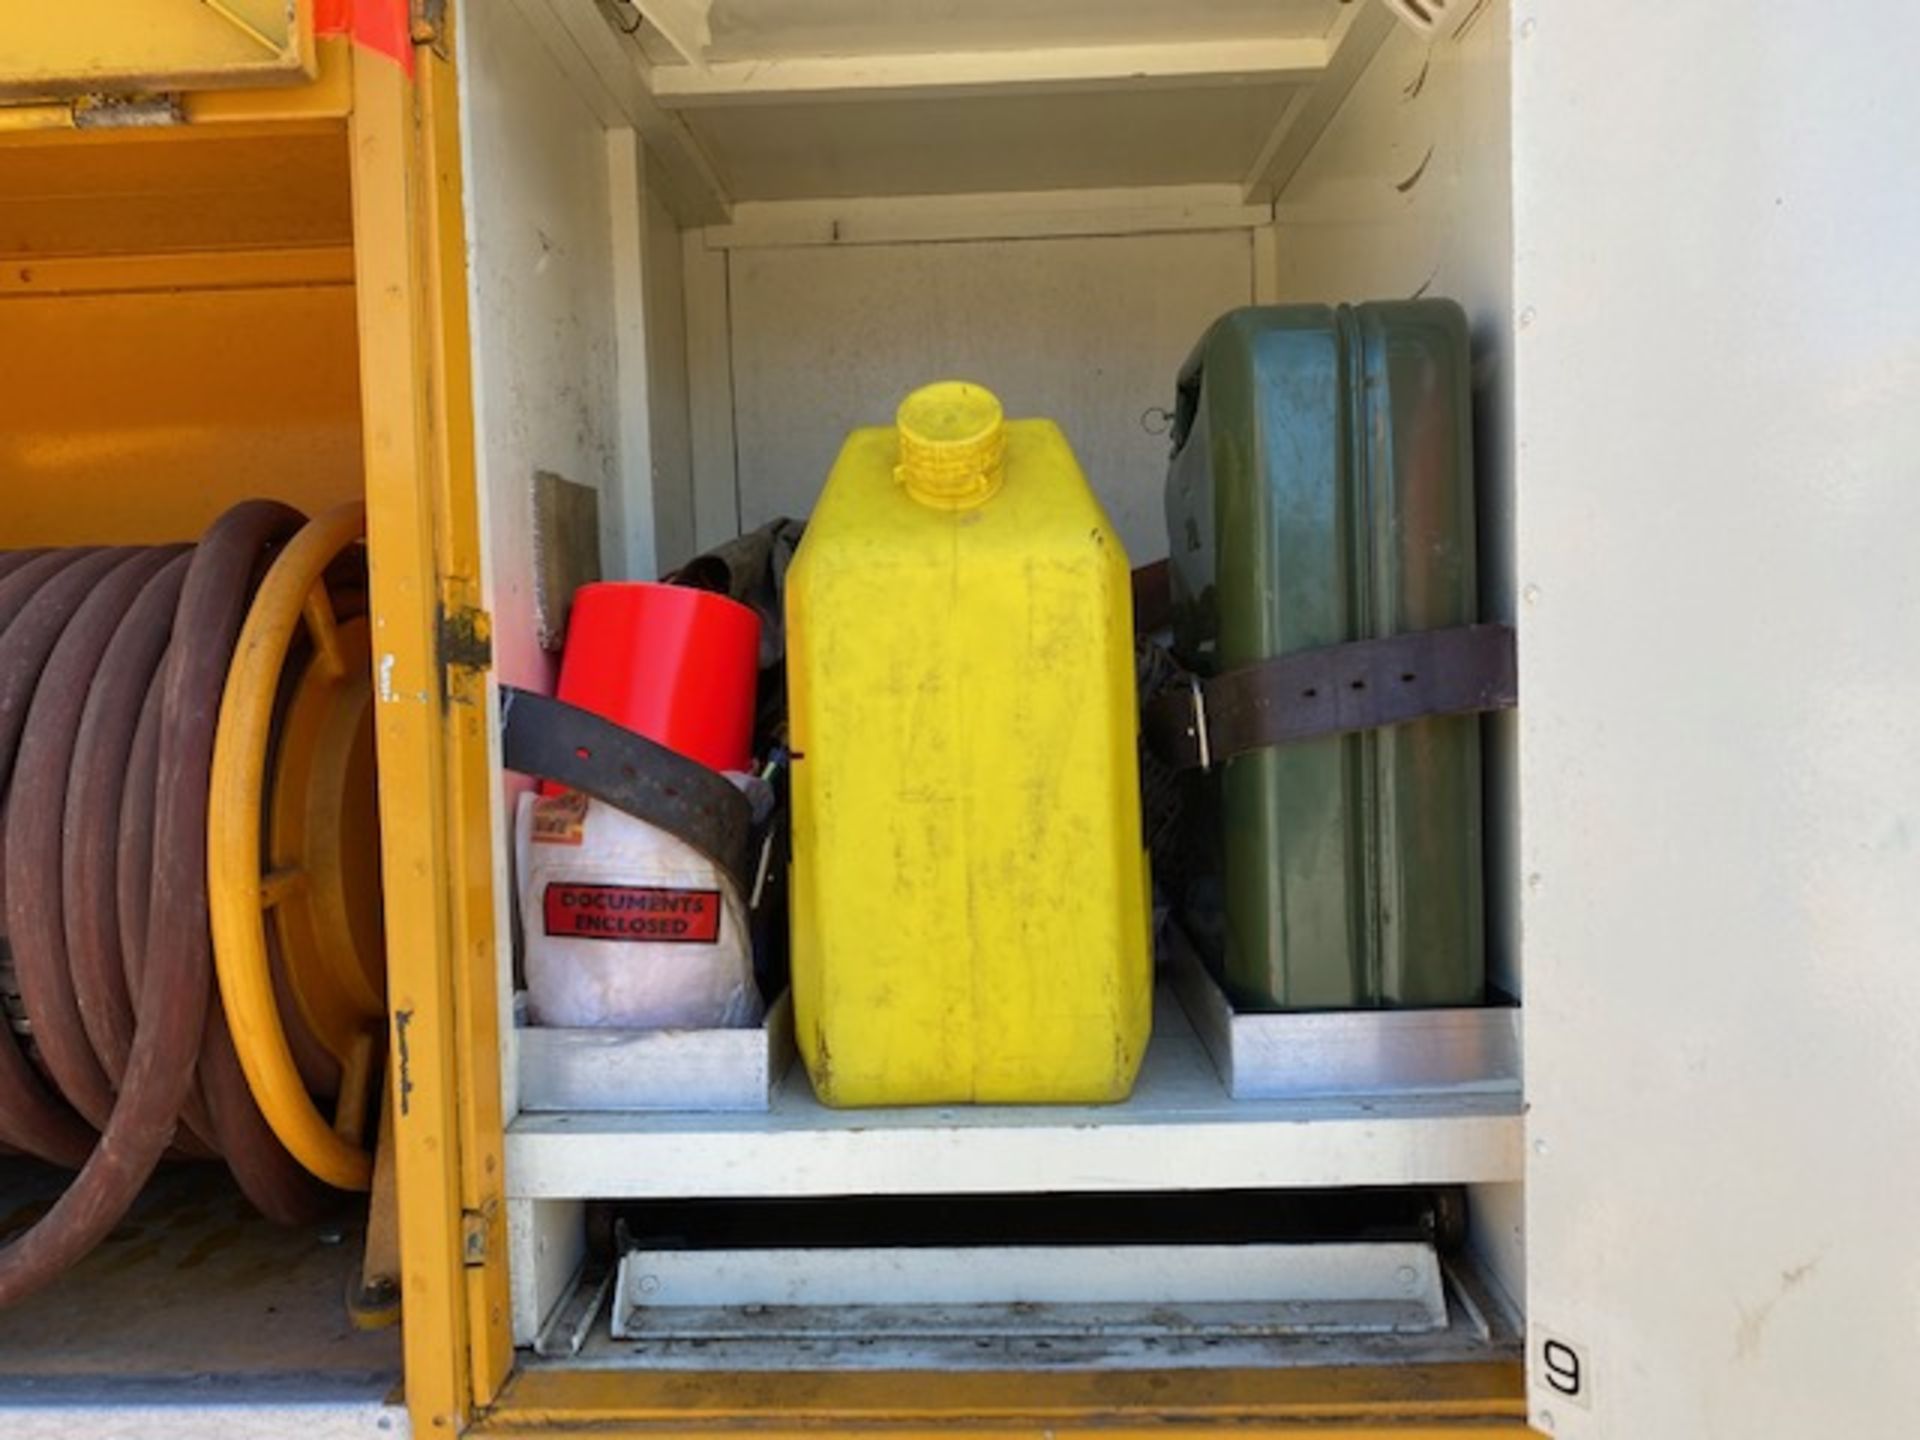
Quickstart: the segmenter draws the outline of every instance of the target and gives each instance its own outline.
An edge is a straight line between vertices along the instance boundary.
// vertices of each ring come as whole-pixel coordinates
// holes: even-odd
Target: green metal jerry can
[[[1176,654],[1201,677],[1303,649],[1471,623],[1478,611],[1468,330],[1455,302],[1420,300],[1344,306],[1257,307],[1227,313],[1205,335],[1180,373],[1167,502]],[[1190,934],[1238,1007],[1254,1010],[1472,1004],[1483,999],[1485,963],[1480,720],[1467,714],[1246,752],[1198,777],[1188,810],[1194,877],[1177,900]]]

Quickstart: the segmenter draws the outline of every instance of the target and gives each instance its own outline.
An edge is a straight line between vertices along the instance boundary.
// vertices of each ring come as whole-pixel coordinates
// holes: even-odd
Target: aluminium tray
[[[522,1112],[764,1112],[795,1055],[790,995],[781,995],[759,1028],[649,1031],[521,1026],[517,1031],[519,1102]]]
[[[1245,1101],[1472,1093],[1520,1095],[1522,1011],[1514,1004],[1422,1009],[1369,1009],[1275,1013],[1237,1013],[1176,924],[1168,924],[1165,944],[1175,989],[1199,1039],[1231,1098]]]

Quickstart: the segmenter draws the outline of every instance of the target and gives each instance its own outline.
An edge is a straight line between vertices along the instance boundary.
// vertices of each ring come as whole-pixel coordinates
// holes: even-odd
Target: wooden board
[[[542,649],[558,653],[563,647],[574,592],[581,586],[601,579],[599,500],[598,491],[547,471],[536,472],[533,484],[533,530],[536,634]]]

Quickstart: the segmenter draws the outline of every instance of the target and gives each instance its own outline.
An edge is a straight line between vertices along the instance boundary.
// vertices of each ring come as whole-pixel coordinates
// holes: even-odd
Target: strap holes
[[[588,747],[580,746],[575,749],[576,757],[582,760],[592,760],[592,752]]]
[[[1315,688],[1308,688],[1302,692],[1302,698],[1310,700],[1317,698],[1319,691]]]
[[[1350,683],[1350,688],[1356,691],[1364,690],[1366,686],[1365,680],[1357,679]]]
[[[1408,673],[1403,673],[1400,678],[1403,683],[1414,683],[1416,679],[1416,675],[1410,672]]]

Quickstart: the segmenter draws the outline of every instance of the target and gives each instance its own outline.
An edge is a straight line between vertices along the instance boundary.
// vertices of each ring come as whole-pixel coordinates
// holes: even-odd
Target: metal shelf
[[[514,1200],[541,1200],[1150,1191],[1412,1185],[1518,1181],[1523,1170],[1521,1102],[1518,1090],[1475,1092],[1415,1090],[1350,1099],[1232,1100],[1171,989],[1157,995],[1154,1037],[1133,1097],[1110,1107],[974,1107],[836,1111],[819,1104],[798,1064],[789,1071],[766,1114],[523,1114],[510,1126],[506,1144],[508,1193]]]

